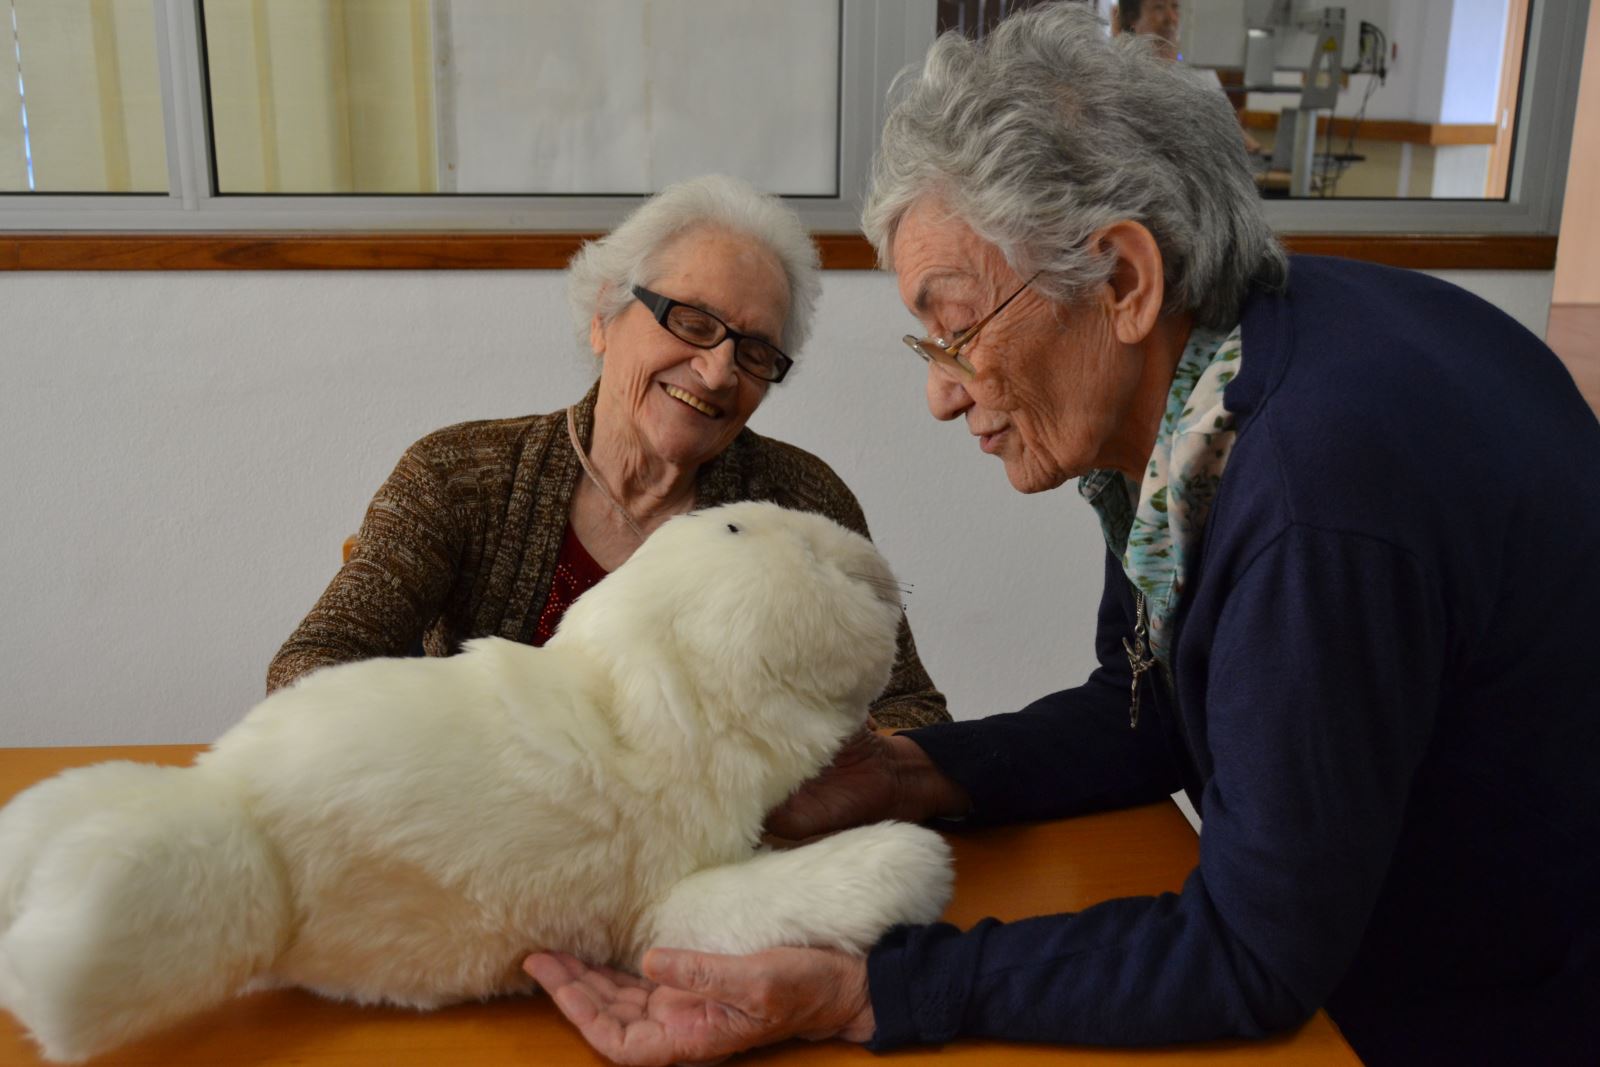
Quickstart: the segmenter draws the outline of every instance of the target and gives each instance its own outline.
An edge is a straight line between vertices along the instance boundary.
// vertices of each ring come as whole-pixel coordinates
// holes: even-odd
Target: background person
[[[1181,23],[1181,0],[1121,0],[1112,7],[1114,32],[1148,36],[1163,58],[1176,61],[1179,57],[1179,38]]]
[[[634,1063],[697,1060],[793,1034],[870,1040],[876,1050],[976,1036],[1072,1044],[1147,1045],[1279,1032],[1325,1007],[1366,1063],[1592,1063],[1600,1041],[1600,848],[1600,698],[1585,650],[1600,645],[1600,426],[1560,362],[1537,338],[1476,296],[1421,274],[1326,258],[1286,259],[1266,223],[1228,107],[1133,37],[1109,39],[1078,5],[1056,4],[1009,18],[982,44],[941,36],[887,119],[863,223],[922,327],[928,408],[940,420],[960,420],[1021,493],[1048,492],[1070,481],[1099,515],[1107,544],[1093,675],[1014,713],[861,740],[771,822],[791,836],[886,817],[961,816],[965,828],[1145,804],[1183,787],[1203,817],[1199,862],[1179,894],[1111,900],[1073,914],[894,930],[863,961],[811,948],[737,958],[654,949],[641,984],[540,954],[526,965],[601,1052]]]
[[[824,462],[796,447],[754,434],[745,425],[807,338],[820,285],[815,247],[792,209],[739,180],[715,175],[673,185],[643,204],[610,234],[579,251],[570,268],[569,296],[577,329],[601,364],[599,378],[587,395],[565,410],[543,415],[465,423],[432,433],[408,449],[369,507],[352,555],[269,665],[269,692],[322,665],[407,653],[420,641],[430,655],[449,655],[471,638],[493,635],[541,646],[554,632],[567,605],[621,563],[664,521],[691,509],[751,498],[820,513],[865,535],[866,523],[855,497]],[[889,685],[871,710],[880,726],[902,726],[947,720],[948,712],[917,656],[909,628],[902,623],[900,651]]]
[[[1161,56],[1175,62],[1181,61],[1180,40],[1182,17],[1182,0],[1123,0],[1112,8],[1112,27],[1115,34],[1129,33],[1146,37]],[[1226,97],[1226,91],[1216,70],[1200,67],[1185,67],[1204,84]],[[1254,155],[1263,152],[1263,147],[1241,124],[1240,129],[1247,151]]]

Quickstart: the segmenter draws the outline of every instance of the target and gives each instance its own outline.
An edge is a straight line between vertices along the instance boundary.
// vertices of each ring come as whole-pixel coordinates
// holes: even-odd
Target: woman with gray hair
[[[610,234],[583,247],[569,267],[569,298],[578,337],[599,359],[599,379],[582,400],[551,414],[461,424],[432,433],[409,448],[370,505],[349,559],[269,666],[269,692],[320,666],[423,649],[431,655],[450,655],[469,639],[490,634],[541,645],[552,635],[568,604],[630,556],[658,525],[689,509],[754,498],[823,514],[865,535],[865,517],[847,486],[817,457],[745,428],[770,387],[784,379],[809,333],[820,287],[815,246],[792,209],[737,179],[711,175],[670,186],[638,208]],[[948,720],[943,696],[932,686],[903,621],[899,655],[889,685],[872,707],[880,726],[906,726]]]
[[[1149,803],[1183,788],[1203,818],[1199,862],[1180,894],[1118,900],[1025,922],[898,928],[861,960],[800,947],[738,959],[660,949],[644,957],[645,981],[592,973],[570,959],[536,956],[527,965],[600,1050],[632,1064],[702,1059],[789,1035],[835,1035],[884,1049],[969,1035],[1079,1044],[1144,1045],[1279,1032],[1325,1006],[1366,1063],[1592,1063],[1600,1043],[1600,848],[1600,704],[1585,650],[1600,644],[1600,426],[1555,355],[1507,316],[1456,287],[1416,274],[1334,259],[1285,258],[1263,220],[1228,106],[1130,34],[1113,40],[1076,4],[1051,4],[1011,18],[982,45],[943,36],[888,118],[864,225],[926,335],[905,340],[926,363],[926,400],[935,418],[962,421],[1021,492],[1049,491],[1071,479],[1099,516],[1107,548],[1093,675],[1013,713],[862,740],[768,821],[789,837],[882,818],[961,818],[966,828]]]

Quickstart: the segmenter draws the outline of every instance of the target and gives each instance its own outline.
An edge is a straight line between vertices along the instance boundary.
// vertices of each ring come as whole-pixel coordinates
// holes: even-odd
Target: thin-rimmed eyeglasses
[[[939,338],[929,337],[919,338],[908,334],[903,337],[903,342],[926,361],[958,378],[970,380],[976,376],[976,371],[962,353],[976,337],[981,329],[996,317],[1019,295],[1033,283],[1041,272],[1036,272],[998,306],[972,326],[961,332],[954,340],[947,342]]]

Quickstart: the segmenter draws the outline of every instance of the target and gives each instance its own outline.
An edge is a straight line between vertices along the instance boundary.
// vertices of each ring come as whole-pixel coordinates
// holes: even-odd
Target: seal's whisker
[[[899,580],[880,576],[857,572],[846,572],[848,576],[858,579],[877,588],[887,590],[892,589],[904,595],[909,595],[912,591],[911,583],[904,583]]]
[[[909,583],[902,583],[896,579],[877,575],[858,572],[846,572],[848,576],[859,580],[882,593],[899,593],[898,603],[903,612],[909,610],[904,598],[909,596],[912,590]]]

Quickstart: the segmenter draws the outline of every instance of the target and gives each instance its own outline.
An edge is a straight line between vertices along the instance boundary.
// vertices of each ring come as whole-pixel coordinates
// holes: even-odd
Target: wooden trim
[[[858,233],[813,234],[813,240],[817,244],[823,268],[833,270],[876,270],[878,265],[876,252],[864,236]]]
[[[1433,146],[1494,145],[1499,135],[1499,127],[1493,123],[1485,124],[1434,124],[1431,128],[1431,139],[1428,143]]]
[[[1591,6],[1586,31],[1584,56],[1570,146],[1570,158],[1559,225],[1565,239],[1555,277],[1553,302],[1573,304],[1600,304],[1600,197],[1595,196],[1600,189],[1600,2]],[[1600,379],[1600,361],[1595,366],[1595,379]],[[1600,358],[1600,347],[1593,350]]]
[[[446,269],[562,269],[585,240],[598,236],[590,233],[331,233],[257,232],[253,233],[69,234],[0,234],[0,269],[45,270],[296,270],[363,269],[439,270]]]
[[[1501,64],[1501,76],[1496,109],[1496,136],[1490,155],[1485,193],[1488,198],[1501,199],[1506,195],[1512,158],[1513,136],[1520,89],[1528,14],[1528,0],[1508,0],[1506,41]]]
[[[1553,235],[1523,234],[1487,235],[1453,234],[1288,234],[1282,236],[1283,243],[1292,253],[1337,256],[1411,269],[1432,270],[1468,269],[1473,270],[1554,270],[1557,240]]]
[[[563,269],[582,244],[598,233],[332,233],[256,232],[252,233],[67,234],[61,233],[0,233],[0,270],[312,270],[335,269]],[[875,270],[877,258],[869,243],[858,233],[822,233],[814,236],[825,269]]]
[[[1409,143],[1430,146],[1493,145],[1499,132],[1496,124],[1432,123],[1368,119],[1360,122],[1357,139]],[[1276,130],[1280,114],[1272,111],[1247,110],[1241,113],[1241,122],[1247,129]],[[1332,120],[1335,138],[1348,138],[1356,125],[1353,118],[1336,117]],[[1326,136],[1329,118],[1321,114],[1318,119],[1318,136]]]
[[[583,233],[320,233],[83,234],[39,233],[0,233],[0,270],[336,270],[563,269],[582,243],[596,235]],[[1291,234],[1282,237],[1291,252],[1332,255],[1416,269],[1553,270],[1557,238],[1536,234]],[[826,233],[815,236],[825,270],[872,270],[877,263],[871,246],[860,234]]]

